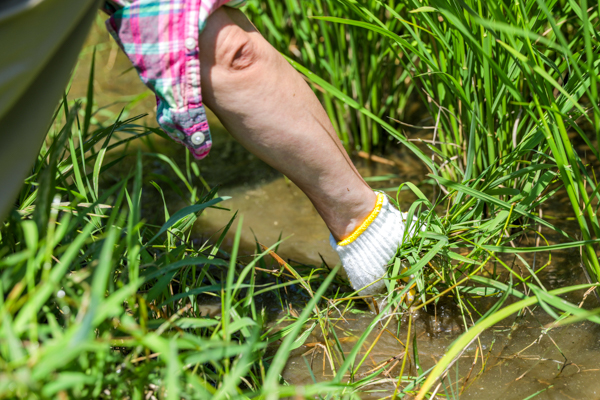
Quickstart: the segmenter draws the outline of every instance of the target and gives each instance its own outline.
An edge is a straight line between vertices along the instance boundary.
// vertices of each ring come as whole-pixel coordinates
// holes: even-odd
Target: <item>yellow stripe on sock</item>
[[[355,241],[370,225],[377,217],[382,207],[385,195],[382,193],[377,193],[377,199],[376,204],[374,208],[370,214],[365,220],[350,236],[336,244],[343,246],[347,245]]]

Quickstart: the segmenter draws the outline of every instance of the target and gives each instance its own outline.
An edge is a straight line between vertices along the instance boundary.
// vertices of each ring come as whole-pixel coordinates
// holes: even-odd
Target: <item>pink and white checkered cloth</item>
[[[159,124],[171,138],[187,147],[197,159],[202,159],[209,153],[212,143],[205,110],[202,101],[198,39],[209,15],[221,6],[240,7],[246,0],[107,0],[103,9],[111,15],[106,24],[108,30],[132,62],[143,82],[157,95],[157,119]]]

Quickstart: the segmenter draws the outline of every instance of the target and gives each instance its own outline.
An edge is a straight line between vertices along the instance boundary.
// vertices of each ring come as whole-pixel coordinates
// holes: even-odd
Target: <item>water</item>
[[[448,394],[460,393],[460,399],[524,399],[542,390],[535,399],[600,399],[600,326],[588,322],[584,322],[547,331],[543,329],[554,320],[538,307],[529,308],[522,316],[513,315],[479,337],[480,348],[475,343],[468,347],[445,381]],[[327,231],[307,200],[291,184],[279,179],[256,187],[248,188],[243,186],[225,191],[238,199],[231,202],[232,208],[247,215],[245,237],[252,229],[258,238],[271,245],[276,240],[281,228],[285,234],[295,234],[281,248],[280,255],[297,260],[319,263],[318,252],[331,264],[336,261],[325,240]],[[414,315],[413,330],[416,340],[421,368],[425,370],[435,365],[448,347],[463,331],[462,318],[450,300],[445,303]],[[311,365],[314,376],[318,381],[331,379],[332,371],[322,346],[325,342],[315,333],[308,339],[306,344],[292,354],[283,375],[290,384],[309,384],[314,382],[306,363]],[[399,332],[386,331],[382,334],[367,361],[358,373],[365,373],[387,361],[386,370],[390,377],[398,376],[402,362],[394,358],[404,354],[404,347],[398,342],[406,340],[406,317]],[[544,285],[549,288],[586,282],[576,250],[553,253],[551,265],[539,275]],[[374,315],[367,312],[348,317],[337,324],[336,331],[346,352],[350,351],[356,340],[366,329]],[[379,383],[366,389],[363,399],[376,399],[392,394],[396,381],[383,375]],[[203,216],[201,230],[225,224],[226,217],[215,212]],[[584,293],[578,292],[564,297],[575,304],[582,302]],[[588,296],[584,304],[586,308],[598,307],[594,294]],[[411,357],[405,370],[412,374],[417,373],[410,348]],[[377,329],[371,335],[364,350],[378,337],[381,331]],[[484,310],[489,303],[474,300],[477,309]],[[536,261],[541,265],[547,261],[539,254]],[[550,241],[560,239],[549,234]],[[532,254],[527,262],[534,262]],[[463,379],[470,375],[466,385]]]
[[[538,308],[530,308],[521,316],[513,315],[482,334],[477,342],[468,347],[444,380],[445,388],[439,387],[438,398],[522,400],[541,392],[534,399],[600,399],[600,326],[586,322],[545,330],[545,326],[554,320]],[[245,151],[226,134],[212,116],[211,125],[215,142],[213,153],[200,163],[203,175],[210,185],[221,185],[220,195],[233,198],[222,204],[244,217],[242,253],[251,254],[255,248],[254,237],[267,246],[271,246],[281,238],[285,238],[277,253],[285,259],[301,263],[321,265],[321,258],[332,267],[339,260],[328,244],[328,231],[311,204],[297,187]],[[123,55],[116,51],[99,23],[91,33],[88,44],[98,44],[96,72],[96,100],[100,106],[122,100],[106,109],[111,113],[117,112],[133,97],[147,93]],[[444,354],[446,349],[464,331],[462,318],[449,298],[442,304],[413,314],[412,337],[416,336],[420,367],[425,370],[433,366]],[[365,349],[379,337],[377,343],[361,369],[358,377],[383,364],[384,372],[374,384],[364,388],[362,399],[379,399],[392,394],[401,365],[408,324],[406,315],[400,329],[375,330],[370,336]],[[332,371],[322,349],[323,339],[316,330],[303,345],[292,353],[282,376],[291,384],[311,384],[313,380],[307,362],[318,381],[331,379]],[[355,160],[363,176],[397,175],[396,180],[373,183],[377,187],[393,186],[407,180],[419,182],[426,172],[405,150],[391,156],[394,165]],[[552,264],[539,276],[549,288],[585,282],[576,250],[552,253]],[[373,315],[364,306],[360,313],[347,315],[337,323],[336,330],[345,351],[349,351],[372,320]],[[227,224],[232,213],[220,210],[208,210],[200,219],[195,229],[198,241],[211,240]],[[77,97],[85,95],[91,53],[89,46],[82,59],[71,90],[71,96]],[[567,220],[568,199],[558,197],[550,207],[564,230],[576,232],[576,225]],[[146,95],[131,110],[129,114],[150,113],[143,122],[154,126],[154,97]],[[186,156],[182,146],[154,138],[155,148],[177,160]],[[405,369],[410,374],[417,373],[411,346]],[[402,192],[401,206],[406,207],[415,199],[407,192]],[[599,307],[596,298],[591,294],[584,303],[585,308]],[[578,292],[564,297],[576,304],[582,301],[583,293]],[[167,203],[175,210],[183,204],[167,193]],[[145,201],[148,213],[161,208],[160,202]],[[212,315],[220,311],[207,304],[205,313]],[[480,300],[475,307],[485,309],[490,301]],[[550,235],[550,241],[559,241],[558,237]],[[547,261],[539,255],[538,264]],[[101,121],[103,112],[96,117]]]
[[[584,322],[547,331],[543,328],[554,320],[542,310],[534,307],[526,310],[524,316],[513,315],[479,337],[480,349],[474,343],[465,351],[456,366],[450,371],[446,380],[448,397],[460,392],[460,399],[492,399],[513,400],[524,399],[540,391],[535,399],[600,399],[600,326],[588,322]],[[233,197],[226,203],[228,207],[244,216],[243,238],[248,241],[242,245],[250,254],[254,248],[253,237],[269,247],[281,236],[286,238],[277,253],[285,259],[305,263],[319,265],[322,257],[331,266],[339,261],[327,242],[328,231],[311,204],[295,186],[281,177],[274,179],[225,187],[219,194]],[[450,345],[463,331],[462,317],[449,300],[447,304],[414,314],[413,333],[417,338],[417,347],[421,368],[425,370],[435,365]],[[404,354],[404,347],[398,342],[406,339],[407,320],[398,332],[383,332],[360,373],[364,373],[387,361],[386,370],[390,378],[384,376],[376,385],[365,388],[364,399],[378,399],[392,394],[396,383],[393,377],[398,375],[402,361],[393,358]],[[293,352],[282,376],[291,384],[302,385],[314,382],[306,363],[311,364],[314,377],[319,381],[332,379],[332,371],[322,346],[324,342],[318,334],[313,334],[302,347]],[[579,254],[575,249],[552,253],[552,263],[540,275],[543,284],[548,288],[585,283],[585,277],[579,263]],[[338,322],[336,329],[346,352],[350,351],[356,340],[368,326],[374,315],[365,310],[363,314],[346,316],[346,321]],[[200,220],[197,227],[199,234],[208,235],[218,232],[229,220],[231,213],[210,209]],[[364,176],[393,173],[407,179],[405,168],[370,164],[358,160],[359,168]],[[562,228],[573,232],[577,227],[571,222],[566,220],[569,214],[554,211],[554,215]],[[577,305],[582,300],[582,291],[564,297]],[[412,374],[416,373],[411,347],[409,352],[411,356],[405,370]],[[585,308],[598,307],[594,294],[587,296]],[[484,310],[490,302],[474,300],[477,309]],[[381,330],[375,330],[369,338],[367,348],[379,335]],[[558,200],[548,208],[566,209],[562,201]],[[546,262],[546,255],[536,255],[538,266]],[[552,243],[563,239],[544,232]],[[414,199],[407,195],[401,201],[405,207]],[[531,265],[534,255],[529,255],[527,260]],[[465,376],[471,376],[465,385]]]

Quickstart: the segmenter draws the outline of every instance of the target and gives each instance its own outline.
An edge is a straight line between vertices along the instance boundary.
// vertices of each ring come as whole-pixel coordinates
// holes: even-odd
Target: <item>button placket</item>
[[[185,60],[185,107],[194,107],[201,104],[200,79],[200,67],[198,51],[199,21],[199,14],[201,7],[202,0],[195,0],[198,4],[198,8],[191,7],[186,9],[185,24],[185,35],[184,45],[187,50]]]
[[[185,39],[185,46],[187,49],[191,51],[195,49],[197,44],[196,39],[191,37],[189,37]]]

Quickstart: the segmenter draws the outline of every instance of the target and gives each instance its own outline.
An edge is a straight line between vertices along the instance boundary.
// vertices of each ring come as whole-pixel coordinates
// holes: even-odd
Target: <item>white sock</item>
[[[330,244],[338,254],[352,286],[356,290],[360,289],[379,279],[387,273],[388,265],[402,243],[406,224],[406,213],[402,213],[389,203],[387,196],[382,193],[377,193],[377,205],[365,222],[348,238],[338,243],[330,234]],[[360,295],[369,295],[382,292],[385,287],[385,280],[381,280],[360,291]],[[413,224],[411,231],[416,230]]]

